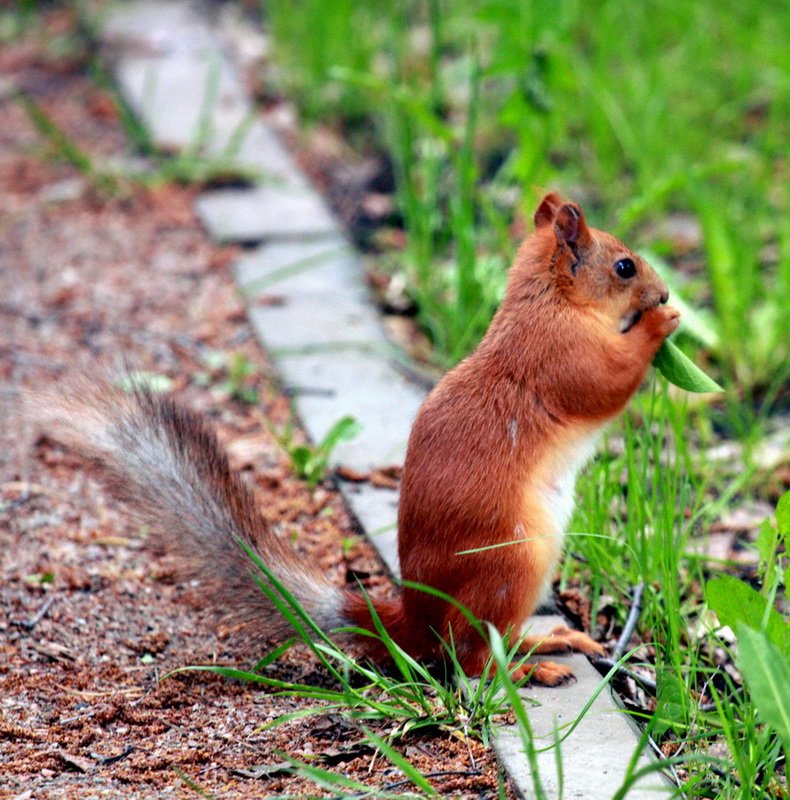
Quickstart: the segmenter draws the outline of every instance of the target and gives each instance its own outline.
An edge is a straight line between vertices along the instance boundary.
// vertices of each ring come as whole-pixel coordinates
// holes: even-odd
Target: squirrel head
[[[618,332],[625,333],[638,321],[643,312],[667,302],[669,294],[666,284],[646,262],[612,235],[587,226],[582,210],[576,203],[563,201],[555,192],[544,197],[534,214],[535,234],[550,251],[547,261],[549,276],[558,291],[574,304],[595,308]]]

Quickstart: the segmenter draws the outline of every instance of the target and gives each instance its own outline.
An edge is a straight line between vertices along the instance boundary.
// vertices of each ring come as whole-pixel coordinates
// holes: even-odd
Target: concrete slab
[[[281,353],[270,351],[285,384],[294,393],[296,408],[312,441],[320,441],[337,420],[348,414],[362,424],[362,431],[354,440],[338,445],[332,456],[332,463],[345,465],[360,471],[402,463],[411,423],[420,405],[420,395],[389,364],[377,355],[353,346],[342,349],[332,346],[307,353]],[[257,321],[260,317],[256,308],[253,316]],[[266,328],[260,333],[266,342]]]
[[[254,243],[278,237],[309,237],[339,235],[340,229],[321,198],[312,190],[306,187],[271,185],[262,184],[248,188],[224,188],[205,192],[197,199],[196,208],[210,235],[218,241],[229,242]]]
[[[180,42],[188,41],[191,46],[202,47],[213,46],[216,40],[208,24],[191,3],[184,0],[129,0],[115,4],[101,10],[99,20],[101,42],[116,54],[120,51],[134,50],[151,54],[167,52],[179,46]]]
[[[367,293],[363,284],[364,271],[355,250],[341,235],[311,242],[299,241],[274,241],[243,254],[236,263],[235,270],[237,282],[243,294],[248,295],[267,291],[276,284],[279,292],[300,292],[308,288],[318,291],[338,291],[352,298],[357,302],[367,302]]]
[[[155,144],[167,152],[199,147],[203,152],[256,174],[273,185],[298,190],[304,189],[308,184],[279,140],[255,115],[253,106],[233,66],[225,55],[220,37],[190,2],[151,0],[132,0],[110,6],[101,24],[101,38],[114,64],[114,73],[125,98],[147,127]]]
[[[124,96],[146,125],[155,143],[164,149],[178,150],[195,144],[198,139],[205,139],[205,144],[220,137],[225,142],[247,116],[251,106],[234,70],[222,55],[217,38],[205,21],[188,2],[161,3],[154,0],[134,0],[127,3],[118,3],[110,7],[102,25],[102,39],[115,62],[115,74]]]
[[[397,510],[399,493],[394,490],[377,488],[368,483],[360,484],[339,481],[339,486],[344,497],[368,538],[372,542],[392,573],[396,578],[400,575],[397,546]]]
[[[131,57],[119,62],[117,77],[132,108],[144,122],[155,145],[167,151],[176,151],[187,147],[200,145],[221,152],[221,145],[216,142],[222,134],[223,144],[228,141],[233,131],[238,130],[249,109],[241,100],[233,75],[226,64],[218,59],[213,49],[197,50],[179,50],[162,55]]]
[[[309,182],[298,169],[293,158],[270,128],[257,118],[251,120],[246,116],[240,127],[231,127],[230,120],[226,128],[226,140],[218,137],[215,146],[218,153],[224,147],[235,162],[244,168],[250,169],[259,174],[262,183],[278,187],[290,187],[298,190],[310,186]]]
[[[410,426],[424,396],[422,391],[404,378],[387,358],[392,349],[379,324],[375,309],[368,303],[362,281],[362,266],[341,238],[317,242],[274,242],[260,246],[240,259],[235,272],[243,293],[252,301],[249,311],[251,321],[276,362],[285,383],[294,394],[297,409],[310,436],[318,442],[338,419],[349,414],[362,423],[363,431],[355,440],[338,445],[332,460],[362,471],[403,461]],[[276,296],[277,304],[254,305],[260,295]]]
[[[337,350],[356,343],[369,353],[387,346],[375,314],[365,301],[361,267],[351,248],[341,239],[333,238],[316,242],[275,242],[262,246],[243,256],[236,265],[237,281],[243,293],[252,298],[268,295],[272,300],[265,307],[254,309],[254,314],[266,331],[267,342],[273,349],[287,351],[310,351],[335,345]]]
[[[559,663],[566,663],[573,667],[576,680],[574,684],[557,687],[529,686],[521,691],[522,696],[540,704],[529,708],[529,718],[537,750],[537,765],[542,787],[549,798],[589,800],[610,800],[623,782],[636,742],[635,730],[625,714],[615,702],[608,687],[603,689],[583,716],[584,705],[600,688],[602,678],[582,654],[545,657]],[[497,754],[509,775],[527,798],[532,796],[533,777],[516,726],[496,728],[494,742]],[[627,794],[628,800],[653,800],[674,795],[661,775],[654,773],[635,784]],[[536,615],[529,620],[528,629],[531,634],[548,634],[551,629],[567,622],[559,615]],[[580,715],[580,721],[561,745],[562,763],[562,787],[557,772],[555,751],[553,746],[556,730],[562,738]],[[638,761],[637,770],[650,763],[644,754]]]

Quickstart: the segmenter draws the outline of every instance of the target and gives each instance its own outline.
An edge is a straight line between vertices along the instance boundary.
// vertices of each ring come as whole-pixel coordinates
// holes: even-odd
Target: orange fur
[[[599,428],[620,411],[638,387],[658,347],[677,324],[677,311],[659,305],[667,300],[667,288],[649,266],[614,237],[587,227],[581,210],[549,194],[535,213],[536,231],[522,244],[510,274],[506,296],[478,349],[443,378],[424,403],[415,422],[408,447],[399,511],[399,552],[403,579],[443,590],[502,633],[519,632],[541,598],[560,554],[567,513],[560,490],[572,491],[578,452]],[[440,637],[454,639],[464,670],[479,675],[489,654],[483,642],[460,612],[434,597],[407,587],[402,593],[402,645],[422,659],[438,655]],[[614,263],[629,257],[638,270],[629,281],[614,276]],[[586,652],[600,652],[600,647],[583,634],[562,640]],[[619,332],[622,318],[634,311],[642,315],[628,332]],[[517,544],[465,555],[458,553],[516,540]],[[538,679],[552,672],[546,667],[533,676]]]
[[[590,454],[595,433],[622,409],[639,385],[661,342],[678,325],[678,311],[661,305],[668,299],[665,285],[646,263],[611,235],[587,227],[581,208],[549,193],[535,211],[535,231],[523,242],[510,272],[506,296],[477,350],[443,378],[425,401],[414,424],[407,451],[399,513],[399,553],[403,579],[443,591],[514,641],[547,588],[561,551],[562,539],[571,511],[575,475]],[[43,397],[36,413],[49,419],[50,432],[102,464],[109,483],[165,547],[181,558],[185,573],[207,577],[206,592],[217,609],[226,611],[248,635],[262,639],[283,638],[287,625],[253,578],[241,542],[253,550],[325,631],[352,625],[375,630],[367,600],[358,592],[336,588],[314,565],[307,564],[259,518],[250,492],[232,473],[214,435],[198,417],[165,397],[78,384]],[[470,676],[482,673],[489,654],[486,644],[459,609],[429,594],[405,586],[398,599],[376,603],[377,614],[394,639],[417,659],[431,660],[442,654],[441,639],[454,641],[462,667]],[[563,628],[542,639],[528,639],[522,647],[548,653],[571,648],[594,654],[602,649],[586,635]],[[568,667],[545,662],[513,672],[552,684],[570,677]],[[372,659],[386,659],[386,651],[369,636],[357,639]]]

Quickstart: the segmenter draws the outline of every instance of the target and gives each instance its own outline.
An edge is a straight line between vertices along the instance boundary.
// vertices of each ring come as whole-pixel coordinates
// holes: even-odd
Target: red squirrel
[[[668,289],[648,264],[611,235],[587,226],[581,207],[552,193],[543,198],[534,215],[535,231],[522,243],[509,274],[506,295],[478,348],[440,381],[420,408],[409,439],[400,497],[398,537],[402,579],[440,589],[515,642],[552,578],[572,510],[575,476],[591,454],[597,434],[637,390],[660,344],[678,325],[680,312],[666,305]],[[107,482],[165,548],[178,557],[186,574],[205,580],[210,601],[260,640],[273,641],[290,635],[289,626],[250,575],[251,563],[237,539],[251,547],[324,631],[353,626],[375,631],[367,599],[361,592],[336,586],[263,522],[249,488],[233,473],[212,431],[198,416],[162,395],[124,391],[108,383],[98,388],[73,387],[41,404],[38,413],[49,419],[49,433],[103,465]],[[374,601],[375,610],[392,638],[415,658],[428,662],[442,657],[442,640],[453,640],[461,667],[469,676],[481,675],[491,652],[462,613],[440,597],[404,587],[395,599]],[[546,638],[526,638],[521,647],[542,653],[575,649],[592,655],[603,651],[587,634],[561,627]],[[514,675],[553,685],[571,676],[569,667],[541,661],[514,669]],[[382,662],[387,653],[375,637],[355,636],[365,656]],[[509,542],[514,544],[470,554],[466,551]]]

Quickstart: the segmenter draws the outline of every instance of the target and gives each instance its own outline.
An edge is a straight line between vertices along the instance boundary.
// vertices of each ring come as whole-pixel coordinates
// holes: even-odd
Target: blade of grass
[[[384,754],[387,759],[403,772],[404,775],[418,788],[431,797],[437,797],[439,793],[423,775],[404,757],[381,738],[377,736],[368,729],[364,727],[362,729],[368,739]]]

